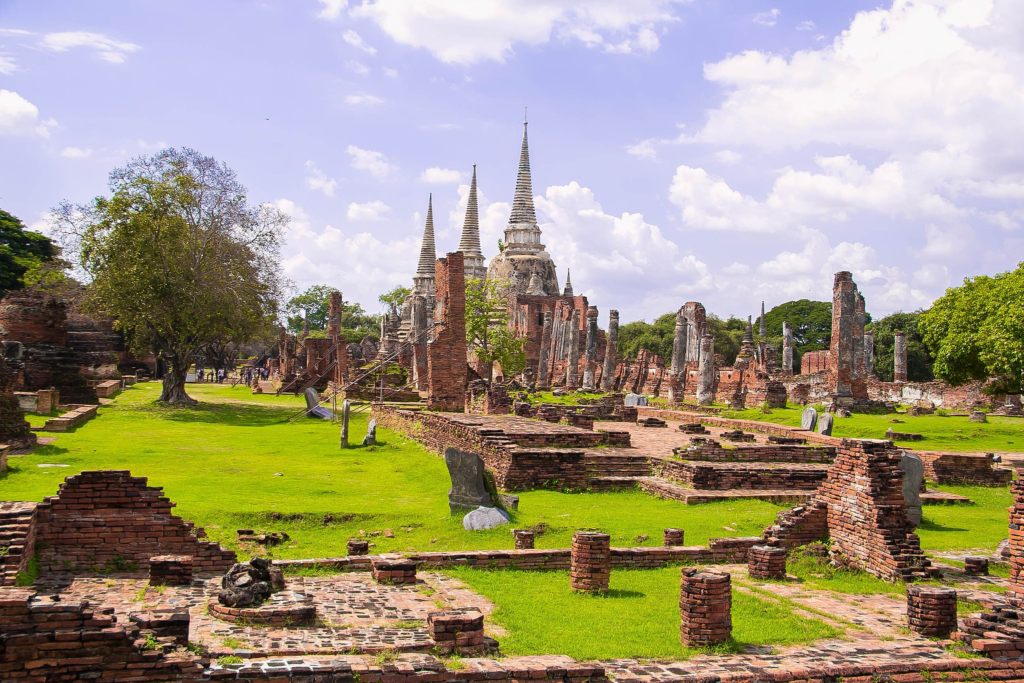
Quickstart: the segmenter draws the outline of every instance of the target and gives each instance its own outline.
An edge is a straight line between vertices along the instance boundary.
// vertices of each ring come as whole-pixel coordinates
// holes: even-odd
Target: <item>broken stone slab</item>
[[[376,444],[376,419],[371,419],[368,425],[368,431],[362,442],[362,446],[372,446]]]
[[[818,420],[818,415],[816,410],[813,407],[809,406],[801,413],[801,428],[807,430],[814,430]]]
[[[486,488],[484,476],[484,463],[478,454],[450,447],[445,450],[444,458],[451,479],[452,485],[448,493],[450,511],[453,515],[460,511],[467,510],[474,510],[481,507],[488,508],[493,507],[493,502]]]
[[[831,436],[834,420],[831,413],[823,413],[818,419],[817,432],[822,435]]]
[[[492,507],[479,507],[466,515],[463,520],[463,526],[468,531],[492,529],[510,523],[510,516],[505,511]]]
[[[969,418],[969,421],[979,423],[987,423],[987,416],[985,412],[981,411],[971,411]]]
[[[319,394],[315,388],[311,387],[305,390],[304,395],[307,406],[307,416],[328,420],[332,419],[332,413],[326,408],[319,406],[320,400]]]
[[[625,396],[624,405],[633,407],[638,406],[648,406],[648,400],[646,396],[634,393],[630,393]]]
[[[902,489],[908,510],[908,516],[914,526],[920,526],[922,515],[922,500],[920,496],[921,485],[924,480],[924,466],[919,456],[911,452],[903,451],[901,458],[901,468],[904,473]]]
[[[919,434],[896,432],[890,427],[885,434],[885,439],[893,441],[920,441],[924,439],[923,435]]]

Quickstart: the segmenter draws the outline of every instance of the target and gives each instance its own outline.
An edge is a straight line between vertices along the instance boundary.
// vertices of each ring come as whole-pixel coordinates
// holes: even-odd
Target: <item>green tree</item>
[[[303,330],[305,320],[308,318],[310,337],[317,338],[325,337],[329,319],[331,293],[337,289],[327,285],[314,285],[288,301],[285,310],[288,314],[286,327],[296,335]],[[347,342],[357,342],[368,336],[375,340],[379,339],[379,331],[377,327],[377,317],[369,314],[357,303],[343,301],[340,323],[341,331]]]
[[[507,300],[502,293],[510,286],[507,281],[489,278],[485,280],[471,278],[466,281],[466,303],[465,318],[467,342],[477,357],[487,368],[485,379],[490,380],[493,361],[499,362],[506,377],[512,377],[525,370],[526,362],[524,339],[517,337],[510,325]]]
[[[635,360],[640,349],[645,349],[652,353],[661,357],[666,363],[670,362],[675,326],[675,313],[668,313],[658,317],[653,324],[642,321],[636,321],[620,326],[618,340],[618,355],[622,358]]]
[[[747,320],[731,316],[724,321],[712,312],[706,315],[706,323],[709,331],[715,338],[715,354],[722,356],[726,366],[732,365],[739,353],[746,327]]]
[[[394,314],[401,315],[404,302],[411,292],[409,288],[400,285],[383,294],[378,297],[378,301],[389,308],[389,313]]]
[[[54,260],[58,255],[58,249],[51,239],[39,233],[27,230],[20,219],[5,211],[0,210],[0,297],[13,290],[19,289],[25,286],[24,276],[28,272]]]
[[[245,188],[228,166],[189,148],[169,149],[148,157],[140,157],[110,173],[111,197],[98,197],[88,206],[63,203],[54,210],[54,225],[64,244],[91,279],[85,303],[87,310],[111,318],[137,356],[154,350],[170,362],[160,399],[170,403],[194,403],[184,389],[185,376],[199,348],[215,343],[244,343],[275,323],[281,291],[279,249],[281,232],[289,218],[270,205],[249,206]]]
[[[828,349],[831,343],[832,317],[832,303],[802,299],[777,305],[765,314],[766,331],[769,337],[783,337],[782,322],[788,321],[793,331],[794,348],[801,356],[804,352]],[[758,330],[760,318],[753,325]]]
[[[901,330],[906,333],[907,351],[907,363],[908,381],[923,382],[935,379],[932,368],[934,362],[929,353],[918,324],[923,311],[919,310],[911,313],[897,312],[866,325],[866,329],[874,332],[874,374],[883,381],[892,381],[894,376],[894,331]]]
[[[967,277],[961,287],[951,288],[926,311],[920,314],[918,327],[935,360],[933,367],[934,374],[956,386],[971,380],[983,380],[989,377],[1000,378],[988,390],[993,393],[1018,393],[1022,391],[1022,373],[1024,369],[1024,262],[1014,270],[993,276]]]

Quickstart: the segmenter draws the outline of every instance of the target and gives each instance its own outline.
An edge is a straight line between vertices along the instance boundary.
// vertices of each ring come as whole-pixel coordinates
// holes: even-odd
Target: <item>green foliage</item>
[[[919,324],[925,342],[935,358],[934,374],[954,385],[959,385],[971,380],[982,380],[988,377],[1001,377],[1000,381],[990,389],[995,393],[1021,393],[1024,368],[1024,262],[1014,270],[993,276],[980,276],[966,279],[961,287],[948,289],[943,297],[937,300],[929,311],[922,313]]]
[[[25,570],[17,574],[15,581],[15,586],[20,587],[24,587],[32,585],[38,577],[39,571],[39,565],[37,557],[33,556],[28,562]]]
[[[226,165],[189,149],[167,149],[151,157],[141,157],[110,173],[111,197],[98,197],[89,205],[61,204],[55,211],[55,226],[81,266],[92,278],[85,307],[116,322],[133,352],[141,357],[154,350],[169,360],[173,369],[166,375],[162,399],[174,403],[191,402],[184,390],[184,377],[198,349],[219,340],[244,343],[275,323],[281,290],[279,248],[281,230],[289,218],[269,205],[249,206],[245,189]]]
[[[411,291],[408,287],[400,286],[396,287],[382,294],[378,297],[378,301],[389,308],[389,313],[401,315],[402,311],[402,307],[406,298],[410,295]]]
[[[20,219],[7,212],[0,209],[0,298],[7,292],[25,287],[24,275],[29,271],[55,259],[58,254],[58,248],[49,238],[39,233],[27,230]]]
[[[466,299],[465,318],[467,342],[479,360],[489,366],[495,361],[499,362],[505,376],[510,378],[522,372],[526,365],[525,340],[517,336],[510,327],[507,300],[501,293],[508,289],[508,282],[498,279],[487,279],[483,281],[472,278],[466,281]]]
[[[784,303],[774,307],[765,314],[766,331],[771,342],[777,346],[778,356],[781,363],[782,329],[784,320],[789,323],[793,331],[794,355],[794,371],[799,372],[800,359],[805,352],[829,349],[831,341],[832,313],[832,303],[802,299]],[[755,329],[759,326],[760,318],[755,323]]]
[[[874,371],[876,376],[883,381],[892,381],[894,376],[894,332],[900,330],[906,332],[908,381],[923,382],[935,379],[932,370],[933,362],[919,329],[919,324],[923,311],[919,310],[911,313],[897,312],[866,325],[866,329],[874,332],[875,351],[874,356]]]
[[[708,329],[715,339],[715,354],[723,356],[725,365],[733,365],[741,347],[743,337],[746,327],[746,320],[730,316],[726,321],[713,314],[708,314],[706,318]]]
[[[225,655],[227,656],[222,656],[217,659],[217,663],[222,666],[237,665],[243,664],[244,660],[240,657],[233,655]]]
[[[314,338],[325,337],[329,321],[330,303],[331,293],[337,289],[327,285],[314,285],[288,301],[285,308],[288,329],[298,335],[304,328],[304,323],[308,321],[309,336]],[[342,302],[340,325],[347,342],[358,342],[365,337],[379,340],[379,331],[377,327],[377,316],[369,315],[358,303]]]
[[[675,313],[667,313],[657,318],[653,325],[643,321],[636,321],[620,326],[618,340],[618,356],[634,361],[640,349],[643,348],[667,361],[671,359],[675,322]]]

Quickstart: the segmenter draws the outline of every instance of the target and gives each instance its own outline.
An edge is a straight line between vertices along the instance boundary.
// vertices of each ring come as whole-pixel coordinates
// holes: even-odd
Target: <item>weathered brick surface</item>
[[[36,511],[38,504],[34,502],[0,501],[0,548],[3,552],[0,556],[0,586],[13,586],[19,573],[25,571],[34,552],[36,532]]]
[[[513,529],[512,531],[514,538],[514,546],[516,550],[526,550],[534,548],[535,538],[535,534],[532,530],[518,529]]]
[[[427,345],[428,405],[432,410],[463,411],[468,375],[465,317],[465,282],[463,252],[454,252],[436,261],[435,285],[434,338]]]
[[[483,614],[477,608],[458,608],[429,612],[427,619],[427,626],[430,637],[435,643],[440,652],[447,653],[457,652],[462,655],[480,652],[483,648],[484,638]]]
[[[193,572],[193,557],[186,555],[160,555],[149,558],[149,578],[150,584],[156,586],[161,585],[176,586],[191,585]]]
[[[134,477],[126,470],[86,471],[66,479],[56,496],[47,497],[37,510],[37,548],[41,570],[61,570],[88,573],[137,563],[140,570],[148,570],[150,557],[161,555],[192,555],[195,572],[224,571],[237,561],[235,554],[211,542],[200,540],[201,530],[171,514],[173,504],[164,496],[161,488],[147,486],[146,478]]]
[[[908,625],[911,630],[924,636],[945,638],[957,629],[957,592],[953,589],[941,587],[916,585],[907,587],[907,615]]]
[[[6,361],[0,358],[0,443],[17,449],[33,447],[37,442],[35,434],[31,431],[30,424],[25,418],[24,412],[18,398],[14,395],[15,377],[13,372]],[[6,453],[0,457],[3,461],[0,465],[0,473],[6,469]]]
[[[349,539],[347,542],[347,551],[349,556],[364,556],[368,554],[369,543],[368,541],[353,539]]]
[[[570,581],[572,589],[576,591],[595,593],[608,593],[611,567],[610,538],[608,534],[589,532],[577,532],[573,535],[571,551]]]
[[[985,557],[964,557],[964,574],[970,576],[984,576],[989,574],[989,560]]]
[[[834,461],[836,453],[835,447],[778,444],[774,445],[736,445],[726,449],[718,441],[711,441],[700,445],[675,449],[674,453],[682,460],[696,461],[799,463],[830,463]]]
[[[751,578],[775,580],[784,579],[786,575],[786,564],[787,552],[785,548],[768,546],[754,546],[748,552],[748,573]]]
[[[702,647],[725,642],[731,635],[732,624],[731,617],[731,578],[729,574],[702,572],[692,568],[683,568],[681,574],[680,608],[681,620],[681,641],[684,646]]]
[[[409,558],[396,555],[384,555],[371,558],[371,569],[374,580],[379,583],[400,584],[416,584],[417,563]]]
[[[937,452],[916,450],[912,452],[920,457],[924,466],[925,478],[940,484],[959,484],[989,486],[1006,486],[1013,479],[1011,470],[997,467],[993,459],[986,454]]]
[[[665,547],[684,546],[685,532],[683,529],[673,528],[663,529],[663,544]]]
[[[765,489],[816,490],[828,474],[829,465],[809,463],[749,463],[680,461],[669,459],[655,459],[654,468],[662,477],[682,483],[699,490]]]

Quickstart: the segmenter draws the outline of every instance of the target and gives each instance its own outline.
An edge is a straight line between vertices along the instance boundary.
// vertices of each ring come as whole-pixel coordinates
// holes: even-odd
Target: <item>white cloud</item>
[[[813,30],[816,26],[815,22],[810,20],[806,20],[801,22],[797,25],[796,29],[800,31],[808,31]]]
[[[366,43],[360,35],[355,31],[350,29],[345,31],[342,37],[345,42],[354,47],[361,50],[370,55],[375,55],[377,51],[374,47]]]
[[[350,203],[347,210],[347,216],[348,220],[356,222],[377,221],[381,221],[385,219],[385,215],[391,211],[390,207],[380,200],[376,200],[362,204],[354,203]]]
[[[766,12],[759,13],[754,16],[753,22],[757,24],[769,27],[772,27],[776,25],[778,17],[780,16],[781,12],[778,8],[773,8]]]
[[[657,155],[653,139],[648,139],[626,147],[626,150],[628,154],[644,158],[654,159]]]
[[[18,70],[17,64],[13,57],[2,55],[0,55],[0,74],[9,75]]]
[[[89,157],[93,153],[93,149],[83,149],[69,146],[64,148],[60,153],[61,156],[69,158],[84,158]]]
[[[308,160],[305,165],[307,170],[306,183],[307,187],[312,190],[318,190],[328,197],[333,197],[338,183],[332,178],[328,178],[324,172],[318,168],[312,160]]]
[[[502,61],[514,51],[517,45],[538,46],[550,42],[553,36],[567,42],[579,42],[588,47],[621,54],[648,53],[659,48],[658,31],[678,19],[672,13],[673,7],[687,0],[633,0],[626,4],[618,0],[589,0],[585,4],[574,0],[491,0],[487,2],[453,2],[449,0],[379,0],[360,4],[351,10],[351,16],[372,20],[396,42],[426,49],[442,62],[467,65],[488,60]]]
[[[396,78],[399,76],[399,72],[395,69],[387,67],[381,67],[385,75],[390,78]]]
[[[385,180],[398,170],[398,167],[389,163],[387,157],[379,151],[365,150],[353,145],[349,145],[346,150],[351,158],[351,166],[358,170],[365,171],[379,180]]]
[[[54,119],[40,120],[38,108],[15,92],[0,88],[0,135],[25,135],[45,138],[49,137],[49,129],[58,125]]]
[[[730,165],[738,163],[742,158],[741,154],[732,150],[720,150],[714,154],[714,158],[721,163]]]
[[[435,184],[446,184],[457,183],[465,177],[465,173],[455,170],[436,167],[432,167],[424,170],[417,179],[421,182]]]
[[[345,8],[347,7],[347,0],[318,0],[322,6],[321,11],[316,15],[320,18],[329,19],[338,19]]]
[[[356,60],[348,60],[345,64],[346,68],[355,73],[359,75],[367,75],[369,72],[369,68],[364,64]]]
[[[375,105],[383,103],[383,99],[373,95],[362,93],[347,96],[345,100],[347,104],[354,105]]]
[[[127,54],[141,50],[140,46],[132,43],[118,41],[100,34],[82,31],[47,33],[39,44],[43,47],[54,52],[66,52],[74,48],[83,47],[93,49],[102,60],[112,63],[123,63]]]

